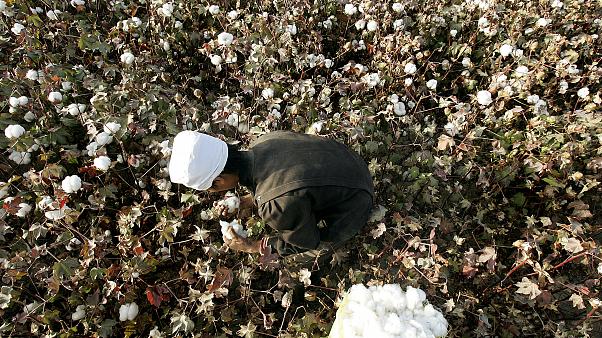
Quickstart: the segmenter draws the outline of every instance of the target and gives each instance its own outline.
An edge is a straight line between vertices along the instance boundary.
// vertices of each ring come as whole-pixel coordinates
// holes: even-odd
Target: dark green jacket
[[[335,141],[318,136],[282,131],[277,131],[262,136],[252,143],[249,150],[245,155],[246,161],[246,170],[241,176],[241,183],[253,191],[260,215],[271,227],[281,232],[276,247],[280,253],[313,249],[320,243],[316,223],[321,219],[320,215],[328,215],[328,210],[321,207],[338,203],[337,199],[349,198],[356,190],[364,190],[374,199],[374,190],[370,173],[364,160],[344,145]],[[293,246],[302,250],[288,250]]]

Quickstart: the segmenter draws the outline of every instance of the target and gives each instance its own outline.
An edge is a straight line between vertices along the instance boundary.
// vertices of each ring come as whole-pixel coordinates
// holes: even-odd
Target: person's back
[[[360,157],[344,145],[338,142],[317,136],[283,131],[278,131],[267,134],[257,139],[250,147],[254,157],[253,178],[257,187],[253,187],[258,205],[289,191],[305,187],[328,186],[338,186],[366,190],[369,194],[374,195],[372,180],[366,164]]]

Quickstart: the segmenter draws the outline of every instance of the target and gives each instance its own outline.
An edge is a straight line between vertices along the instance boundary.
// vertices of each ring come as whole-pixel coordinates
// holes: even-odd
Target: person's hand
[[[228,247],[236,251],[240,251],[250,253],[260,253],[260,247],[261,241],[252,240],[252,239],[242,237],[236,233],[233,227],[229,227],[227,232],[231,239],[230,239],[225,236],[222,237],[224,241]]]
[[[241,210],[250,209],[252,209],[254,206],[254,199],[252,194],[248,194],[246,195],[241,197],[240,200],[240,206],[239,206]]]

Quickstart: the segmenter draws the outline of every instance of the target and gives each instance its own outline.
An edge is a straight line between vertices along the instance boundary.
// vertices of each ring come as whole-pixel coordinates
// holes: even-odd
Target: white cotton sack
[[[242,237],[245,238],[248,236],[247,232],[239,222],[238,224],[238,220],[235,220],[231,222],[220,221],[221,231],[223,236],[229,240],[233,239],[231,235],[228,232],[228,227],[232,227],[237,234]]]
[[[139,311],[138,305],[134,302],[130,303],[127,303],[120,306],[119,313],[119,320],[122,321],[131,320],[135,319]]]
[[[361,338],[384,337],[395,338],[442,337],[446,335],[448,324],[442,314],[427,302],[425,291],[408,286],[405,293],[398,284],[391,284],[380,286],[373,286],[366,288],[362,283],[351,287],[345,296],[337,312],[335,321],[330,332],[329,338]]]

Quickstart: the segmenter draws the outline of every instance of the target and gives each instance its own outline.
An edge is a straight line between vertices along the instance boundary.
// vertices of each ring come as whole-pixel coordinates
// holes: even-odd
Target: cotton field
[[[601,108],[602,3],[597,0],[404,0],[243,1],[151,0],[0,0],[0,308],[1,337],[377,337],[432,337],[602,337],[600,291],[602,274],[602,115]],[[256,238],[273,232],[257,215],[239,212],[246,191],[237,188],[225,196],[200,192],[170,181],[168,168],[175,135],[184,129],[208,133],[245,148],[258,136],[276,130],[289,130],[339,140],[357,152],[368,163],[376,191],[376,207],[363,231],[319,266],[299,267],[276,256],[238,253],[226,249],[222,233]]]

